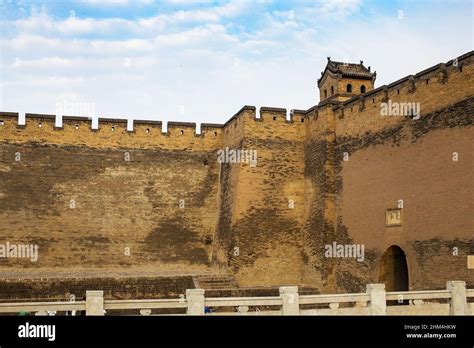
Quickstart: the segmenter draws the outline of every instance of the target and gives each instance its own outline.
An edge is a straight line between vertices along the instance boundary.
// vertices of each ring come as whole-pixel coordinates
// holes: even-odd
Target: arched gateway
[[[409,282],[407,262],[405,254],[401,248],[395,245],[393,245],[387,249],[382,258],[380,266],[379,279],[379,283],[385,283],[386,291],[407,291]]]

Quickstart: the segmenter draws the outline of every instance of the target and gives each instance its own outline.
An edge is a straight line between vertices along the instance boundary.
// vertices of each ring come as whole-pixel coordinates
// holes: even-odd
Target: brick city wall
[[[472,209],[473,188],[472,184],[473,162],[472,152],[474,99],[472,52],[459,59],[456,67],[451,63],[426,70],[410,78],[377,89],[361,98],[356,98],[341,105],[327,105],[319,107],[317,119],[310,121],[307,167],[316,189],[325,192],[325,199],[316,199],[307,227],[310,231],[322,233],[321,241],[315,236],[318,264],[327,288],[353,292],[363,290],[367,283],[380,281],[381,256],[392,245],[398,245],[406,253],[410,289],[443,289],[448,279],[466,280],[468,287],[474,286],[474,272],[467,269],[467,255],[474,253]],[[363,244],[365,248],[365,259],[362,263],[349,258],[329,259],[324,257],[324,246],[334,242],[341,244]],[[407,117],[381,117],[381,103],[389,101],[420,103],[421,117],[418,121]],[[403,200],[402,225],[386,227],[385,209],[397,208],[399,200]],[[329,178],[323,178],[325,168],[330,171],[334,162],[334,182]],[[335,150],[331,150],[330,133],[335,134]],[[453,152],[458,153],[458,161],[453,161]],[[324,227],[319,222],[324,216]],[[323,141],[325,132],[327,141]]]
[[[293,115],[287,121],[287,110],[263,107],[257,112],[254,107],[245,107],[229,121],[224,134],[224,147],[256,151],[257,163],[254,167],[252,163],[222,164],[220,180],[220,210],[216,244],[216,260],[218,264],[232,272],[239,284],[244,286],[281,284],[282,282],[295,283],[302,283],[303,279],[304,258],[301,225],[304,208],[304,163],[303,159],[304,139],[304,115]]]
[[[7,276],[26,275],[33,277],[49,276],[58,272],[80,277],[89,273],[170,274],[205,271],[209,268],[218,210],[217,202],[219,169],[214,150],[219,147],[221,128],[196,136],[193,129],[184,125],[169,125],[167,134],[161,134],[161,127],[155,129],[151,124],[136,127],[134,132],[127,132],[124,123],[104,121],[98,131],[92,131],[85,121],[65,120],[63,129],[54,129],[54,119],[27,115],[26,126],[18,126],[15,117],[3,114],[0,130],[3,144],[0,149],[1,166],[0,243],[33,243],[39,245],[39,258],[37,262],[21,259],[0,258],[0,271]]]
[[[33,263],[23,259],[0,259],[0,274],[6,278],[64,278],[151,277],[211,273],[223,269],[232,273],[240,286],[309,284],[322,291],[363,291],[366,283],[379,281],[382,255],[390,245],[399,245],[407,255],[411,289],[444,288],[446,280],[465,280],[473,287],[473,274],[466,266],[466,256],[473,253],[472,212],[472,154],[473,72],[472,52],[459,58],[457,67],[449,62],[344,102],[324,101],[309,110],[294,110],[288,118],[286,109],[245,106],[224,125],[202,124],[202,134],[195,134],[195,123],[168,123],[168,133],[162,133],[160,122],[136,121],[132,132],[128,131],[124,120],[100,119],[98,130],[91,130],[90,119],[64,116],[62,128],[55,127],[55,116],[26,114],[26,126],[17,125],[17,114],[2,113],[0,131],[0,243],[34,243],[39,245],[39,260]],[[413,120],[406,117],[380,117],[380,104],[386,100],[421,103],[421,120]],[[327,259],[323,247],[334,242],[365,244],[365,260]],[[216,151],[227,148],[257,151],[257,163],[218,163]],[[399,227],[385,227],[385,210],[396,207],[398,199],[404,199],[403,222]],[[457,162],[452,161],[452,152],[460,154]],[[452,254],[453,248],[459,248],[458,257]]]

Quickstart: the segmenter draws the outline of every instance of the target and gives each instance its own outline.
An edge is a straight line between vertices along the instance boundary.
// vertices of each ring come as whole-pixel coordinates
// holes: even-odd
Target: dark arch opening
[[[393,245],[386,250],[382,257],[380,268],[379,282],[384,283],[387,291],[408,291],[409,280],[408,277],[408,268],[405,254],[401,248],[395,245]]]
[[[351,84],[347,84],[346,91],[349,93],[353,92],[352,91],[352,85]]]
[[[335,94],[334,93],[334,87],[331,87],[331,95]]]
[[[327,90],[324,90],[324,97],[327,98]]]
[[[366,89],[365,85],[362,85],[360,88],[361,93],[366,93]]]

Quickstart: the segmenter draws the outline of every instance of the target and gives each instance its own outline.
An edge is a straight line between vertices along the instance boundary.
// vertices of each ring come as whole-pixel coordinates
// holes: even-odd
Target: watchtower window
[[[301,118],[301,122],[304,123],[304,118]]]
[[[331,95],[335,94],[334,93],[334,87],[331,87]]]
[[[40,128],[42,127],[42,123],[40,122],[38,125],[39,129]]]
[[[324,97],[327,98],[327,90],[324,90]]]
[[[77,130],[79,129],[79,125],[76,124],[75,127],[76,131]]]
[[[180,134],[183,135],[184,133],[184,131],[182,130],[180,130]]]
[[[351,84],[347,84],[346,91],[349,93],[353,92],[352,91],[352,85]]]
[[[0,120],[0,126],[3,126],[4,125],[4,121],[2,120]]]
[[[115,131],[115,127],[111,127],[111,131],[114,132]]]
[[[274,115],[273,118],[274,122],[276,119],[276,117]]]
[[[146,131],[147,134],[151,131],[147,128]]]
[[[360,88],[360,92],[362,93],[366,93],[366,89],[365,85],[362,85]]]

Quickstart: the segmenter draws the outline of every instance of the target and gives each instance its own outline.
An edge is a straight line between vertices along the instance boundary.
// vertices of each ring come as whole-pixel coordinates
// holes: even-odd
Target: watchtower
[[[349,99],[356,95],[363,94],[373,89],[376,76],[376,72],[372,73],[370,67],[365,67],[362,60],[359,64],[333,61],[328,57],[328,62],[318,81],[318,86],[320,93],[320,101],[331,99],[340,101],[344,101]]]

